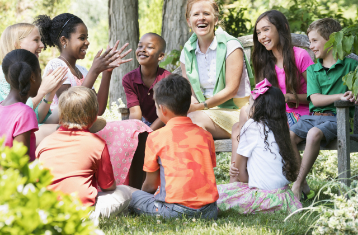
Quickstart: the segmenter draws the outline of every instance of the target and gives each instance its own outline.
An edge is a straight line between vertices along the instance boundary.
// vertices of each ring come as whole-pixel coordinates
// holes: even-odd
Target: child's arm
[[[230,168],[230,183],[237,182],[248,183],[248,178],[249,178],[247,170],[247,162],[248,158],[243,156],[239,154],[237,154]]]
[[[165,125],[160,119],[161,118],[157,118],[152,124],[150,127],[154,132],[156,130],[159,129]]]
[[[100,116],[105,112],[107,105],[108,98],[109,92],[109,88],[111,79],[112,71],[104,71],[102,74],[102,78],[99,90],[98,91],[97,98],[99,106],[98,111],[98,115]]]
[[[146,174],[146,178],[142,186],[142,189],[140,190],[153,194],[155,193],[157,189],[160,184],[160,175],[159,168],[157,171],[153,172],[147,172]]]
[[[30,135],[32,131],[32,130],[25,132],[14,137],[14,141],[16,141],[20,143],[23,143],[27,148],[27,152],[25,153],[29,155],[30,143]]]
[[[130,113],[129,115],[129,119],[134,119],[141,120],[142,116],[142,112],[140,107],[141,106],[137,105],[135,106],[134,106],[130,108],[129,109]]]
[[[325,95],[317,93],[310,96],[312,103],[315,107],[318,107],[327,106],[333,103],[338,100],[342,100],[354,102],[355,100],[353,95],[351,91],[348,91],[342,94],[326,95]]]
[[[284,93],[285,98],[285,102],[288,103],[292,103],[296,104],[296,99],[294,95],[290,93],[286,93],[285,95]],[[299,104],[309,104],[309,101],[307,99],[307,94],[297,94]],[[304,76],[305,81],[307,81],[307,71],[306,71],[302,73],[303,78]],[[291,105],[288,106],[291,108],[293,108],[289,106]],[[292,106],[295,107],[295,106],[296,105]]]

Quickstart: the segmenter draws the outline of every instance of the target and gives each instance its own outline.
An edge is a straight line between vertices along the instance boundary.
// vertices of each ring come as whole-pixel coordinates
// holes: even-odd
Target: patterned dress
[[[113,169],[116,185],[128,185],[129,181],[128,174],[134,154],[138,145],[138,134],[145,132],[153,132],[150,128],[142,122],[138,120],[127,120],[123,121],[112,121],[108,122],[104,129],[95,134],[101,137],[106,141],[108,148]],[[72,86],[80,86],[84,80],[88,72],[83,66],[76,65],[84,77],[80,80],[69,71],[66,75],[67,77],[64,84],[69,84]],[[64,66],[68,67],[65,62],[57,58],[55,58],[48,63],[45,69],[44,74],[45,74],[50,70],[54,70],[60,66]],[[58,98],[56,95],[50,108],[52,109],[58,106]]]

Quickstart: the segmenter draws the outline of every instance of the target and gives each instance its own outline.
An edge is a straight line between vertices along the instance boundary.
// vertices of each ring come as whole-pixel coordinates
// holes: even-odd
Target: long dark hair
[[[40,67],[38,58],[32,53],[24,49],[17,49],[8,53],[4,58],[2,64],[2,69],[5,75],[6,79],[13,89],[18,90],[21,96],[27,96],[31,86],[30,81],[31,75],[34,74],[40,73]]]
[[[279,39],[278,50],[282,52],[283,58],[283,64],[285,75],[286,92],[294,94],[296,97],[297,102],[298,100],[297,93],[300,89],[300,76],[302,76],[297,67],[296,64],[292,42],[289,24],[285,16],[280,12],[276,10],[271,10],[266,12],[265,12],[259,16],[255,24],[253,36],[254,47],[252,56],[254,72],[255,72],[255,83],[259,82],[265,78],[275,87],[279,87],[278,82],[277,75],[275,69],[275,65],[277,61],[272,51],[267,50],[258,40],[258,36],[256,31],[257,23],[261,20],[266,17],[276,28],[279,35]]]
[[[264,141],[265,143],[265,149],[271,151],[269,143],[267,142],[268,138],[269,131],[272,131],[276,142],[279,148],[279,152],[282,158],[283,167],[282,170],[284,175],[289,181],[294,182],[297,177],[299,168],[298,163],[295,157],[290,139],[289,129],[287,121],[285,101],[284,95],[280,89],[275,87],[270,87],[264,94],[259,96],[254,102],[250,110],[250,116],[255,122],[264,124],[263,132],[265,137]],[[242,136],[246,130],[243,130]]]
[[[47,46],[52,47],[56,46],[61,51],[62,47],[61,47],[59,39],[63,36],[69,39],[71,34],[75,32],[77,24],[84,24],[82,20],[78,17],[72,14],[68,13],[64,13],[55,17],[51,20],[50,16],[44,15],[40,15],[35,18],[34,24],[39,27],[42,37],[42,41],[44,45],[44,49],[46,50]]]

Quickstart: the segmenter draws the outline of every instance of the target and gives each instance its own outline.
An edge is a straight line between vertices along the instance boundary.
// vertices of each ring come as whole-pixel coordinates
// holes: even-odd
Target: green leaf
[[[344,85],[347,85],[348,89],[351,90],[352,90],[353,84],[353,80],[355,73],[356,72],[352,71],[350,72],[343,77],[342,79],[344,83]]]
[[[358,54],[358,37],[356,36],[355,35],[353,47],[354,47],[354,53],[357,54]]]
[[[343,42],[343,33],[344,32],[340,31],[336,33],[334,37],[335,37],[335,43],[334,47],[335,46],[337,50],[337,54],[333,56],[336,58],[337,58],[337,57],[342,60],[344,59],[343,44],[342,46]]]
[[[347,55],[351,53],[351,52],[354,41],[354,36],[352,35],[348,36],[344,36],[343,39],[343,44],[342,42],[344,53]]]
[[[331,34],[328,41],[326,43],[324,47],[324,49],[331,48],[328,50],[331,50],[334,42],[335,42],[335,36],[336,32],[335,32]]]
[[[354,97],[357,97],[358,91],[358,78],[356,77],[354,77],[355,79],[353,86],[352,92],[353,90]]]

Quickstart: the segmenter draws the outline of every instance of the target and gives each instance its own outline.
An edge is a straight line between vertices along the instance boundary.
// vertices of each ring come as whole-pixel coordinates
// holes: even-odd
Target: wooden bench
[[[333,141],[325,147],[321,147],[321,150],[338,150],[338,171],[339,177],[346,185],[350,184],[349,178],[351,177],[350,172],[350,153],[354,152],[358,152],[358,106],[355,107],[354,124],[354,134],[350,135],[349,112],[349,107],[355,106],[351,102],[345,101],[336,101],[335,105],[337,109],[337,124],[338,134],[337,141]],[[308,52],[314,61],[314,54],[309,48],[309,43],[307,35],[291,34],[293,45],[298,47],[305,48]],[[251,56],[251,48],[253,45],[253,39],[252,34],[238,38],[244,48],[244,51],[250,62]],[[230,139],[225,139],[223,140],[216,140],[215,143],[216,152],[232,152],[232,144]],[[119,112],[121,113],[122,120],[127,120],[129,117],[129,108],[119,108]],[[182,75],[181,66],[172,72],[181,75]],[[305,143],[303,142],[298,145],[299,150],[305,150]],[[358,61],[358,56],[352,54],[346,57],[352,58]]]

